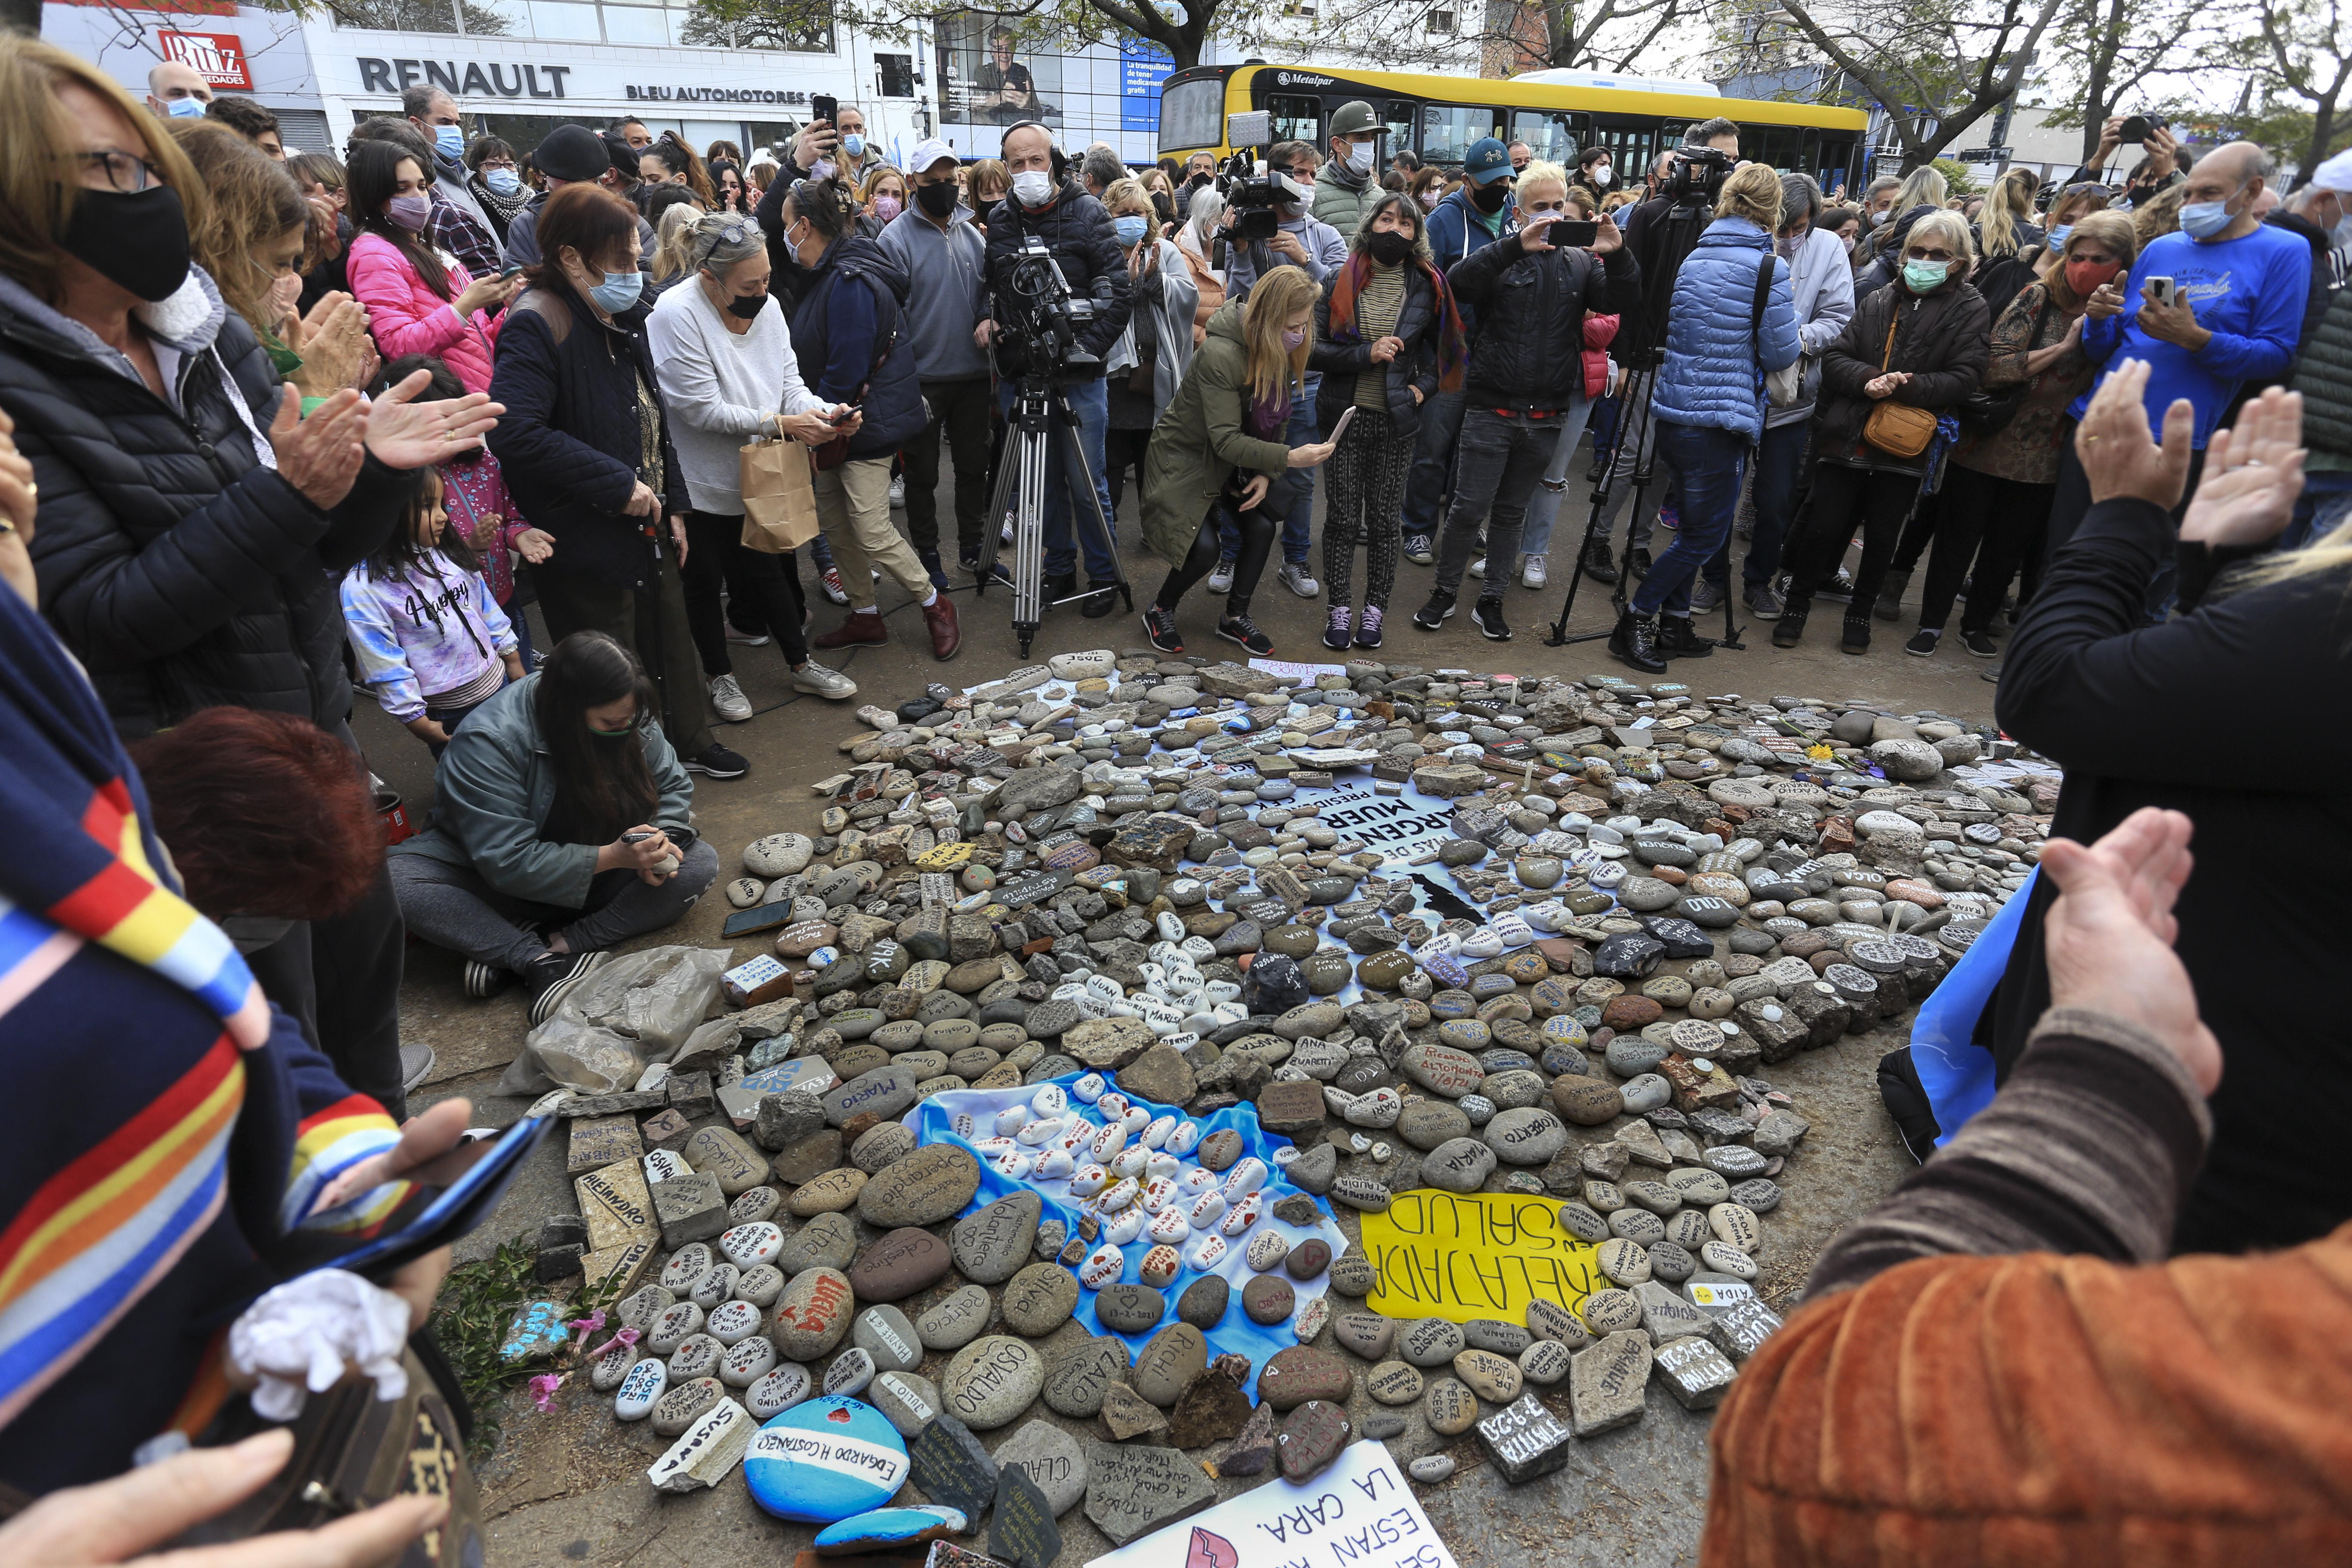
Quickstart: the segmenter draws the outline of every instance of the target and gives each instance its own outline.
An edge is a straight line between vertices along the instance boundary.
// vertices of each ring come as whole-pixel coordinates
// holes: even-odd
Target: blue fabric
[[[1074,517],[1070,486],[1084,482],[1076,465],[1066,457],[1067,447],[1057,434],[1053,437],[1053,452],[1065,455],[1063,462],[1046,461],[1044,572],[1048,578],[1073,571],[1082,543],[1090,583],[1106,583],[1117,579],[1115,558],[1089,528],[1073,540]],[[1077,416],[1080,448],[1092,474],[1105,519],[1114,516],[1108,490],[1106,445],[1108,424],[1108,393],[1104,381],[1096,379],[1070,383],[1062,389],[1072,411]],[[1009,419],[1018,388],[1009,381],[999,384],[1000,405]],[[1001,520],[990,519],[987,526],[995,527]]]
[[[2005,972],[2039,868],[1996,915],[1937,988],[1919,1005],[1911,1037],[1912,1062],[1938,1125],[1937,1147],[1945,1146],[1969,1119],[1990,1102],[1996,1089],[1993,1056],[1972,1041],[1976,1022]]]
[[[1800,339],[1787,262],[1771,253],[1770,237],[1761,226],[1742,217],[1722,217],[1709,224],[1677,274],[1669,314],[1666,350],[1652,397],[1654,418],[1682,425],[1733,430],[1753,442],[1760,437],[1767,410],[1761,373],[1784,368],[1799,358]],[[1760,265],[1769,257],[1775,274],[1760,330],[1753,328],[1756,285]]]
[[[1691,586],[1699,571],[1727,545],[1745,477],[1748,439],[1738,432],[1672,421],[1662,415],[1655,423],[1657,455],[1671,466],[1679,482],[1678,524],[1673,543],[1659,555],[1630,602],[1634,613],[1646,616],[1661,611],[1681,618],[1689,615]]]
[[[1286,1225],[1269,1212],[1275,1200],[1302,1191],[1286,1181],[1273,1153],[1291,1142],[1261,1130],[1254,1108],[1244,1103],[1194,1120],[1203,1138],[1227,1129],[1242,1137],[1243,1157],[1264,1161],[1271,1173],[1260,1193],[1267,1213],[1240,1237],[1229,1238],[1227,1254],[1214,1270],[1232,1286],[1226,1311],[1219,1324],[1204,1332],[1212,1355],[1229,1351],[1246,1355],[1254,1367],[1247,1391],[1255,1398],[1257,1371],[1270,1356],[1298,1342],[1289,1322],[1266,1328],[1251,1321],[1241,1308],[1241,1287],[1254,1276],[1243,1257],[1249,1239],[1269,1228],[1297,1244],[1313,1236],[1327,1241],[1336,1260],[1349,1246],[1335,1222],[1326,1216],[1311,1228]],[[955,1117],[967,1112],[977,1121],[1008,1107],[1028,1104],[1042,1083],[1004,1089],[945,1091],[922,1100],[905,1119],[921,1145],[950,1142],[972,1150],[972,1142],[953,1131]],[[1022,1191],[1035,1191],[1044,1202],[1044,1219],[1060,1218],[1072,1237],[1078,1236],[1079,1204],[1067,1195],[1067,1180],[1043,1183],[1009,1178],[982,1156],[980,1187],[965,1215]],[[1204,1275],[1190,1266],[1189,1254],[1202,1231],[1177,1244],[1184,1266],[1163,1291],[1168,1309],[1160,1322],[1144,1333],[1117,1335],[1136,1355],[1160,1329],[1176,1321],[1174,1307],[1184,1290]],[[1096,1315],[1094,1290],[1082,1289],[1074,1317],[1092,1335],[1110,1334]],[[1142,1258],[1152,1244],[1140,1236],[1123,1248],[1128,1259],[1120,1281],[1139,1283]],[[1325,1290],[1328,1275],[1293,1284],[1300,1305]],[[1186,1120],[1182,1108],[1160,1105],[1129,1096],[1132,1104],[1155,1117],[1165,1114]],[[1099,1127],[1103,1120],[1097,1110],[1071,1097],[1069,1107]],[[1048,1080],[1067,1091],[1084,1074],[1074,1073]],[[1316,1198],[1318,1210],[1328,1216],[1328,1204]],[[1198,1164],[1195,1156],[1186,1156],[1185,1168]]]
[[[1425,233],[1435,264],[1441,273],[1497,239],[1514,218],[1515,204],[1509,200],[1491,218],[1471,209],[1465,192],[1459,189],[1442,199],[1430,213]],[[1474,309],[1464,303],[1460,308],[1466,327],[1475,330],[1475,322]]]
[[[1811,422],[1802,421],[1768,427],[1756,450],[1752,492],[1755,505],[1755,525],[1742,569],[1743,582],[1751,589],[1769,584],[1778,574],[1808,451]],[[1729,574],[1729,543],[1727,536],[1704,572],[1707,581],[1720,586],[1727,585]]]

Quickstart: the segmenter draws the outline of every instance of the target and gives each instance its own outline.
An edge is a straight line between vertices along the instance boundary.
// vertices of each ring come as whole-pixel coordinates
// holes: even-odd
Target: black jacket
[[[1074,296],[1095,300],[1093,325],[1077,336],[1078,347],[1098,358],[1106,357],[1125,329],[1131,306],[1125,256],[1105,207],[1074,180],[1065,180],[1048,207],[1030,212],[1010,195],[988,216],[985,262],[992,318],[1001,327],[1018,319],[1009,294],[1013,259],[1025,236],[1044,239]]]
[[[1439,383],[1438,342],[1441,330],[1439,284],[1433,269],[1417,261],[1407,263],[1405,295],[1394,333],[1406,346],[1381,370],[1385,376],[1384,401],[1396,436],[1408,438],[1418,432],[1420,406],[1409,390],[1418,386],[1424,400],[1437,391]],[[1326,439],[1340,414],[1357,401],[1359,375],[1372,368],[1370,342],[1359,335],[1337,342],[1330,337],[1330,301],[1344,268],[1328,276],[1315,307],[1314,340],[1308,368],[1322,374],[1316,406],[1318,423]]]
[[[16,422],[15,443],[33,465],[41,509],[31,545],[45,614],[86,668],[122,736],[138,739],[216,704],[299,714],[331,730],[352,709],[336,578],[391,536],[413,490],[416,476],[368,460],[347,499],[323,512],[259,458],[253,430],[266,431],[278,406],[281,384],[247,322],[223,306],[208,278],[194,270],[180,293],[142,314],[156,338],[184,351],[175,374],[179,413],[79,329],[13,287],[0,304],[0,405]]]
[[[1589,251],[1560,247],[1530,254],[1508,235],[1468,256],[1451,268],[1447,280],[1462,304],[1475,311],[1477,327],[1465,388],[1471,403],[1552,410],[1565,407],[1582,391],[1582,319],[1587,310],[1633,319],[1643,307],[1643,274],[1629,247],[1622,245],[1599,259]]]
[[[793,263],[788,272],[774,275],[787,310],[795,359],[809,391],[831,403],[857,403],[864,418],[847,447],[851,458],[887,456],[923,430],[927,423],[913,345],[903,340],[910,278],[874,241],[860,233],[847,233],[834,241],[814,268]]]
[[[643,300],[607,327],[567,283],[528,289],[514,302],[499,330],[490,395],[506,407],[488,440],[520,513],[558,540],[554,556],[533,571],[575,574],[626,588],[646,586],[656,542],[648,537],[668,516],[690,510],[664,414],[659,424],[661,515],[637,518],[624,510],[637,481],[646,479],[639,398],[640,381],[658,405],[658,390],[644,333],[649,305]]]
[[[1886,369],[1910,373],[1913,378],[1893,395],[1893,401],[1941,414],[1951,412],[1980,385],[1989,364],[1990,317],[1983,298],[1967,282],[1951,279],[1924,297],[1901,285],[1882,289],[1861,299],[1848,325],[1822,355],[1821,387],[1814,417],[1814,457],[1833,458],[1860,437],[1875,402],[1863,389]],[[1870,467],[1923,472],[1927,457],[1905,461],[1873,449]],[[1902,320],[1895,323],[1891,361],[1887,357],[1889,329],[1898,310]]]

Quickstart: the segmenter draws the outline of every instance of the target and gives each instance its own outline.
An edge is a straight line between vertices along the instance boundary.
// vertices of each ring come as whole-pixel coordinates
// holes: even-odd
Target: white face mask
[[[1592,166],[1589,175],[1595,188],[1605,189],[1613,182],[1613,171],[1608,163],[1600,163]]]
[[[1036,170],[1024,170],[1013,176],[1013,195],[1024,205],[1032,207],[1043,206],[1050,201],[1054,194],[1054,183],[1046,172]]]
[[[1350,173],[1360,174],[1369,173],[1372,164],[1372,144],[1369,142],[1351,144],[1345,159],[1345,164]]]

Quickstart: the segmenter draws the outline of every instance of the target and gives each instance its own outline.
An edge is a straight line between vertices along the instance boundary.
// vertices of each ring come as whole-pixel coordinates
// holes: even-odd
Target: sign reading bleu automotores
[[[461,62],[410,58],[383,58],[358,57],[362,90],[393,94],[420,83],[439,87],[454,96],[559,99],[566,97],[564,79],[574,67],[543,64],[505,64],[470,61]]]
[[[809,100],[806,91],[764,89],[672,86],[625,86],[625,98],[632,101],[740,103],[779,105],[805,105]]]

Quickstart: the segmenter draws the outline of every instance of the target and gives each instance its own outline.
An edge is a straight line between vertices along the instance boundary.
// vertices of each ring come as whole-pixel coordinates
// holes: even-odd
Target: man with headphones
[[[1112,517],[1107,480],[1108,396],[1098,366],[1125,330],[1131,308],[1126,259],[1106,209],[1072,177],[1070,163],[1044,124],[1025,120],[1004,131],[1001,154],[1013,181],[1011,192],[987,219],[986,274],[992,300],[991,319],[981,322],[976,334],[984,345],[993,341],[998,312],[992,303],[1008,290],[1015,257],[1027,237],[1044,240],[1074,295],[1094,300],[1096,314],[1077,346],[1097,359],[1097,374],[1064,381],[1063,391],[1078,421],[1081,446],[1105,518]],[[1087,482],[1073,462],[1066,470],[1048,465],[1045,531],[1044,597],[1048,604],[1075,593],[1076,552],[1072,536],[1071,487]],[[1089,536],[1084,541],[1090,592],[1081,612],[1090,619],[1108,615],[1116,607],[1117,560],[1104,543]],[[1000,364],[1001,397],[1008,416],[1014,402],[1018,367]]]

